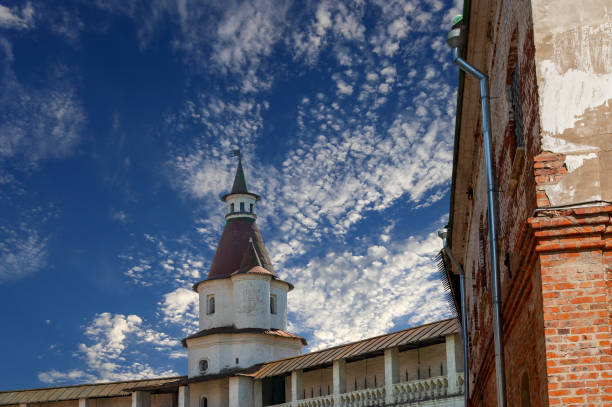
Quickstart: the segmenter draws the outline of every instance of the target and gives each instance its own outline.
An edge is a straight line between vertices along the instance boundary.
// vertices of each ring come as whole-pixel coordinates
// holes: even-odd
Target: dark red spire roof
[[[225,201],[227,197],[233,194],[248,194],[252,196],[257,200],[259,200],[259,195],[253,193],[248,191],[246,180],[244,173],[241,159],[240,158],[232,187],[231,192],[222,196],[220,200]]]
[[[248,193],[248,190],[246,180],[243,169],[241,160],[240,158],[235,176],[231,192],[231,194]]]
[[[257,266],[261,266],[275,276],[274,270],[262,238],[256,223],[253,219],[243,218],[237,218],[235,219],[229,219],[226,224],[209,272],[206,279],[228,278],[235,272],[246,272],[251,268]]]

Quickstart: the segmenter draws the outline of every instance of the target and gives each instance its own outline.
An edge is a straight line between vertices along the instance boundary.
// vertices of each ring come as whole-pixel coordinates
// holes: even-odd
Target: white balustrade
[[[298,400],[296,404],[297,407],[324,407],[333,406],[334,402],[333,395],[325,395],[327,396],[322,396],[308,399]]]
[[[457,388],[460,392],[453,394],[448,394],[448,380],[447,376],[441,376],[405,382],[397,383],[393,385],[393,401],[392,405],[399,406],[404,405],[409,407],[411,403],[421,401],[462,395],[464,391],[464,378],[463,373],[457,373]],[[384,406],[385,402],[386,389],[383,387],[363,389],[340,394],[340,403],[337,407],[351,407]],[[335,406],[333,394],[319,397],[299,400],[276,405],[272,407],[328,407]]]

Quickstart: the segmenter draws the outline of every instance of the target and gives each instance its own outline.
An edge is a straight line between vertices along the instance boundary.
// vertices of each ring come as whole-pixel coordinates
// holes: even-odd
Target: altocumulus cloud
[[[154,368],[144,361],[135,362],[131,361],[134,353],[143,346],[147,346],[149,351],[153,350],[166,352],[177,351],[180,347],[180,342],[161,332],[155,330],[143,323],[142,319],[136,315],[102,313],[95,316],[93,320],[84,330],[86,337],[91,341],[87,344],[81,342],[75,355],[84,358],[87,367],[84,371],[77,369],[61,372],[54,370],[39,373],[39,380],[48,383],[52,383],[85,379],[89,381],[106,381],[129,380],[141,378],[177,375],[172,369]]]
[[[4,88],[0,96],[0,162],[16,157],[28,168],[35,167],[42,159],[66,157],[79,141],[85,120],[85,114],[75,88],[66,78],[69,72],[66,67],[57,65],[48,73],[49,77],[43,86],[34,88],[23,85],[18,80],[13,69],[14,58],[11,45],[5,38],[0,37],[0,51],[3,61],[0,66],[0,76]]]
[[[18,279],[33,274],[46,266],[48,257],[47,238],[41,238],[37,229],[27,225],[22,225],[14,228],[4,226],[0,227],[0,283],[5,281]]]
[[[434,232],[422,237],[412,237],[390,245],[374,244],[362,250],[329,251],[325,257],[312,259],[305,266],[286,269],[287,279],[295,284],[295,288],[289,295],[291,314],[295,326],[301,330],[312,333],[310,347],[314,350],[387,332],[393,328],[398,319],[402,318],[410,325],[438,320],[450,316],[447,304],[444,299],[442,286],[436,277],[435,256],[440,247],[440,240]]]

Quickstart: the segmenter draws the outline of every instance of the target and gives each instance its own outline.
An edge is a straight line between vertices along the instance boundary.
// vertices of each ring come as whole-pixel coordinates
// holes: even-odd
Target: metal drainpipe
[[[467,337],[467,318],[465,300],[464,275],[464,270],[460,263],[457,261],[448,244],[447,237],[447,230],[445,229],[437,233],[443,241],[443,249],[459,273],[460,281],[460,300],[462,327],[463,354],[464,376],[464,406],[468,406],[469,388],[469,371]]]
[[[506,407],[504,351],[502,337],[501,292],[500,275],[498,265],[498,253],[496,224],[497,220],[497,208],[495,202],[495,195],[492,150],[492,142],[490,118],[490,102],[488,77],[459,56],[459,46],[454,46],[453,51],[454,62],[463,71],[477,78],[480,82],[481,100],[483,121],[485,168],[486,166],[487,184],[488,218],[490,259],[492,267],[493,309],[494,339],[497,394],[497,406]]]

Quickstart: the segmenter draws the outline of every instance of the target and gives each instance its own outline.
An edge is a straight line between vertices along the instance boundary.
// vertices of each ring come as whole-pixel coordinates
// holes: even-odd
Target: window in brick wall
[[[510,99],[512,108],[512,123],[517,147],[522,147],[524,145],[522,119],[522,104],[520,92],[520,77],[518,63],[514,70],[508,95]]]
[[[487,242],[487,233],[483,219],[481,218],[479,228],[479,247],[478,270],[478,274],[477,279],[480,279],[481,287],[486,293],[487,289],[487,275],[486,264]]]
[[[511,39],[508,56],[506,79],[507,92],[506,93],[510,106],[509,119],[514,135],[516,148],[524,145],[522,121],[522,102],[520,92],[520,65],[518,59],[518,27],[513,32]]]

